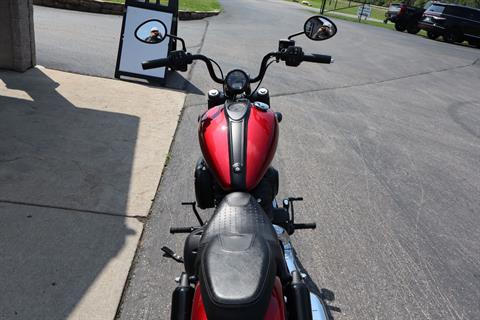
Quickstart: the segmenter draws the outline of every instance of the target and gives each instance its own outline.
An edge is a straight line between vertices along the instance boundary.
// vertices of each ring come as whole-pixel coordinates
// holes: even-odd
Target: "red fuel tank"
[[[218,106],[210,109],[201,116],[199,124],[199,137],[201,149],[206,162],[221,187],[227,191],[250,191],[259,183],[269,166],[274,156],[277,146],[279,130],[275,113],[268,109],[255,106],[248,100],[227,103],[225,106]]]

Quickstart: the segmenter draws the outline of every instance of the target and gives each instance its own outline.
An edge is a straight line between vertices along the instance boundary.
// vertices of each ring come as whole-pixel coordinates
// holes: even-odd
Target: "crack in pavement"
[[[191,48],[198,48],[197,52],[196,50],[196,54],[200,53],[203,47],[209,25],[209,21],[208,20],[204,20],[205,24],[205,28],[201,39],[199,44]],[[197,61],[193,61],[192,65],[187,75],[187,78],[184,83],[183,89],[186,89],[190,83],[190,81],[192,77],[193,70],[197,63]],[[186,97],[187,98],[189,94],[187,94]],[[182,107],[185,107],[185,103],[184,106]]]
[[[296,92],[284,93],[280,93],[271,95],[271,97],[281,97],[285,96],[301,94],[313,92],[318,92],[330,90],[343,89],[372,85],[401,80],[406,79],[413,78],[419,76],[427,75],[437,73],[459,69],[473,66],[477,64],[480,60],[480,58],[478,58],[471,63],[464,65],[462,65],[446,68],[436,70],[417,73],[398,77],[387,79],[367,82],[363,83],[347,85],[335,87],[324,88],[298,91]]]
[[[324,91],[342,89],[346,89],[384,83],[407,79],[425,75],[449,71],[478,65],[480,64],[480,58],[476,58],[473,62],[468,64],[445,68],[436,70],[417,73],[398,77],[380,80],[354,84],[333,87],[305,90],[290,92],[273,94],[269,97],[278,97],[289,96],[307,93]],[[192,107],[196,107],[206,105],[206,102],[203,103],[185,104],[182,110],[185,110]]]
[[[140,215],[131,215],[123,214],[112,212],[98,211],[96,210],[82,209],[67,207],[50,205],[46,204],[33,203],[0,199],[0,203],[17,205],[51,209],[71,211],[82,213],[94,214],[112,216],[126,218],[135,218],[144,224],[145,220],[145,217]]]
[[[4,159],[0,159],[0,163],[12,162],[22,159],[22,157],[14,157],[16,158]]]

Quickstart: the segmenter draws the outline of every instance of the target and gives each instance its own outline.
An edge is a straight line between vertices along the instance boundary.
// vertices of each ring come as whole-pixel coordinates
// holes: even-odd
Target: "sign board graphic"
[[[360,19],[361,17],[365,17],[365,19],[369,17],[370,17],[371,13],[371,8],[369,4],[365,4],[363,5],[358,7],[357,11],[357,15],[359,18]]]

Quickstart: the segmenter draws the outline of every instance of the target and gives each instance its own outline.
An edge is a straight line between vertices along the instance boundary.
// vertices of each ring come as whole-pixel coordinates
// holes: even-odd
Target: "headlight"
[[[249,77],[244,71],[237,69],[229,72],[226,77],[225,82],[227,88],[226,89],[231,93],[235,94],[239,94],[247,91],[247,90],[249,86]]]

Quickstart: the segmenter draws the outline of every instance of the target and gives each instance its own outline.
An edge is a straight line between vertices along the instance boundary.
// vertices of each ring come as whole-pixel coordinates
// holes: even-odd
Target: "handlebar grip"
[[[190,233],[196,230],[196,228],[194,227],[172,227],[170,228],[170,232],[171,234],[180,233]]]
[[[300,223],[298,224],[294,224],[294,229],[316,229],[316,223]]]
[[[328,55],[314,54],[305,54],[303,58],[303,61],[310,62],[321,63],[328,64],[332,63],[332,56]]]
[[[150,60],[142,62],[142,68],[145,70],[150,69],[163,67],[167,67],[170,61],[169,58],[164,58],[160,59]]]

